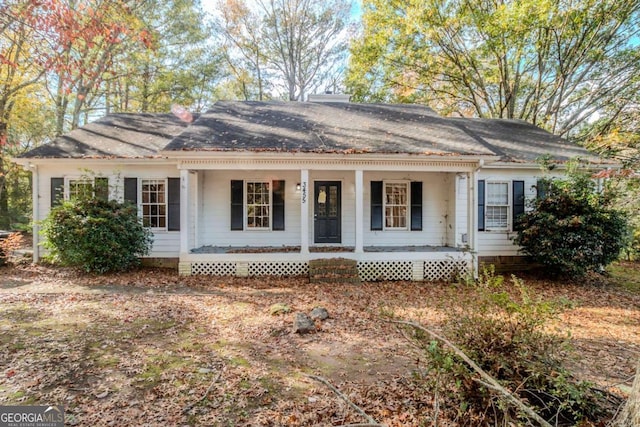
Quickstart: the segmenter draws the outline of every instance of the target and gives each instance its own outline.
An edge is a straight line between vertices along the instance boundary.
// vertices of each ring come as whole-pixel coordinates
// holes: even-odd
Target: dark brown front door
[[[341,181],[316,181],[314,184],[314,237],[315,243],[341,243]]]

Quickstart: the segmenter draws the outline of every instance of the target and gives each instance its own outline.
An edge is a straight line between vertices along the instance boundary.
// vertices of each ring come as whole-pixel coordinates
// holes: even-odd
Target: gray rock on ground
[[[294,322],[293,328],[293,332],[296,333],[303,334],[315,331],[315,324],[313,320],[309,316],[304,313],[297,313]]]
[[[323,307],[315,307],[310,313],[310,317],[314,320],[325,320],[329,318],[329,314],[327,310]]]

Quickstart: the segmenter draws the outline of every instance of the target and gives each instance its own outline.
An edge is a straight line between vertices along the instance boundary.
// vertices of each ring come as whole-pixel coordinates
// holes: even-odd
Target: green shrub
[[[49,257],[52,261],[68,266],[80,267],[86,271],[99,273],[125,270],[139,264],[139,257],[149,254],[152,241],[151,231],[143,225],[137,215],[137,208],[130,204],[91,198],[82,198],[77,200],[66,202],[52,210],[42,225],[42,233],[45,238],[44,245],[49,251]]]
[[[566,180],[542,180],[544,195],[533,202],[533,209],[520,217],[517,224],[518,233],[514,241],[528,255],[536,262],[547,266],[546,271],[553,275],[566,275],[570,277],[579,277],[590,271],[600,271],[607,265],[617,259],[622,249],[625,248],[628,235],[626,215],[611,207],[610,193],[596,191],[594,182],[588,174],[573,171]]]
[[[561,364],[567,349],[563,337],[549,332],[547,325],[557,312],[555,305],[531,297],[529,291],[522,281],[515,277],[509,282],[489,270],[472,290],[461,310],[448,315],[443,327],[443,334],[480,367],[552,425],[574,425],[583,420],[598,420],[603,414],[602,396],[592,390],[589,383],[579,381]],[[435,390],[444,396],[443,409],[450,411],[450,416],[458,419],[460,425],[519,425],[527,422],[525,414],[521,413],[499,393],[484,385],[480,377],[448,347],[423,335],[413,335],[421,344],[429,361],[430,387],[434,387],[434,378],[438,379]]]

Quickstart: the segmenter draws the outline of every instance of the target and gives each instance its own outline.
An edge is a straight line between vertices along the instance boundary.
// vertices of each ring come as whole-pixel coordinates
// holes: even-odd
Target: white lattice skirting
[[[359,261],[357,265],[359,274],[362,281],[381,281],[385,280],[396,281],[424,280],[429,281],[449,281],[471,274],[471,266],[469,261],[464,259],[443,259],[439,260],[415,261]],[[238,276],[242,277],[271,276],[287,277],[307,275],[309,271],[308,262],[304,261],[289,262],[279,261],[239,262],[201,262],[180,263],[180,274],[189,275]]]
[[[383,281],[387,280],[398,281],[407,281],[413,279],[413,266],[414,262],[410,261],[372,261],[368,262],[358,262],[358,269],[360,277],[362,281]]]
[[[472,271],[468,262],[462,259],[448,259],[446,260],[439,260],[425,261],[424,264],[423,280],[430,281],[452,281],[462,277],[466,277],[470,275]]]
[[[244,277],[251,276],[278,276],[283,277],[307,275],[309,270],[307,262],[194,262],[190,264],[190,274],[195,275],[234,276],[239,276]]]

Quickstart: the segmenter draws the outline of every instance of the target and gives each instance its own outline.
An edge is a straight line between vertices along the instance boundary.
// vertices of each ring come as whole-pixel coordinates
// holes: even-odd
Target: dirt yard
[[[38,266],[0,267],[0,403],[5,404],[63,404],[67,409],[67,424],[86,426],[182,426],[192,425],[225,426],[288,426],[339,425],[366,421],[325,386],[307,377],[310,373],[324,377],[379,422],[392,426],[433,425],[432,397],[413,381],[412,372],[424,364],[423,358],[385,317],[392,315],[436,327],[467,290],[464,285],[398,282],[351,285],[310,285],[306,279],[241,279],[198,277],[181,278],[174,271],[144,270],[120,275],[90,276],[68,270]],[[548,283],[530,278],[524,281],[535,293],[564,307],[555,326],[560,333],[570,333],[575,355],[566,364],[582,378],[621,395],[630,387],[640,350],[640,265],[618,266],[610,285]],[[302,336],[292,333],[292,321],[298,311],[308,313],[316,306],[324,306],[332,316],[318,325],[318,332]],[[280,314],[271,314],[273,305],[280,303]]]

